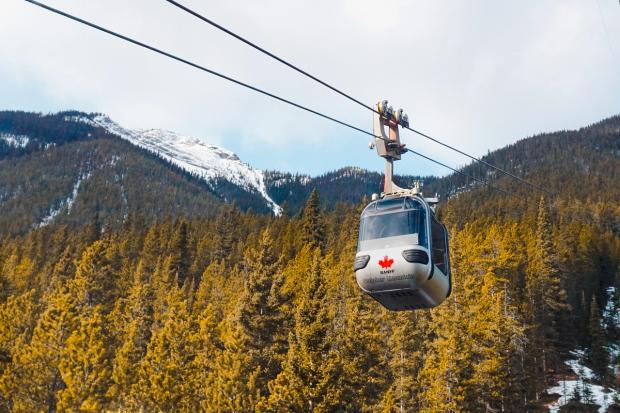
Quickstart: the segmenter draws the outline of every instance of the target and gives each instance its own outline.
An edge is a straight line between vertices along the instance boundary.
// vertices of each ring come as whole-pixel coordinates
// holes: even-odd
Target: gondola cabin
[[[436,219],[434,212],[422,195],[414,194],[407,196],[388,196],[370,203],[364,210],[361,216],[358,246],[354,266],[357,282],[361,289],[390,310],[398,311],[431,308],[441,304],[451,293],[451,281],[447,231],[444,225]]]

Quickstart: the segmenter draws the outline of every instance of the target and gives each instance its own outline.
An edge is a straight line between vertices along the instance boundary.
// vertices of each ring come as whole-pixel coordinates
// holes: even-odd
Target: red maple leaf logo
[[[387,257],[389,256],[384,256],[383,260],[378,261],[378,263],[382,268],[387,269],[385,268],[390,268],[394,262],[394,260],[390,258]]]

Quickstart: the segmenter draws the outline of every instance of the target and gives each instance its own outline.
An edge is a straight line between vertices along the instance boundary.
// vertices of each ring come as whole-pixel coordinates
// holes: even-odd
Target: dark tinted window
[[[418,209],[404,210],[396,212],[377,215],[367,215],[362,217],[360,224],[360,241],[365,241],[375,239],[411,234],[418,234],[418,244],[426,246],[425,216],[424,211],[421,207]]]
[[[447,274],[448,268],[448,251],[446,243],[447,233],[446,235],[445,227],[441,224],[433,217],[431,221],[432,243],[432,259],[434,264],[445,274]]]

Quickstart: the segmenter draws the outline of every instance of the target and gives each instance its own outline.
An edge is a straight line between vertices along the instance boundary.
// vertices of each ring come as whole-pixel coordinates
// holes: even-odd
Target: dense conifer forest
[[[451,232],[454,291],[446,303],[433,310],[391,313],[358,290],[351,267],[356,245],[358,215],[363,205],[342,204],[331,211],[322,210],[316,190],[309,198],[301,214],[291,218],[244,213],[228,205],[213,219],[170,218],[146,225],[139,216],[129,216],[120,230],[102,232],[96,220],[74,232],[62,224],[50,225],[20,237],[5,238],[0,245],[0,410],[5,411],[318,411],[418,411],[423,412],[544,411],[547,389],[567,368],[561,361],[572,348],[589,349],[586,362],[595,372],[594,382],[619,389],[611,364],[610,343],[619,341],[618,326],[601,324],[601,309],[610,305],[606,289],[618,283],[620,236],[604,217],[620,218],[618,206],[603,206],[595,203],[535,201],[530,207],[499,218],[484,215],[475,220],[459,213],[470,204],[465,195],[442,206],[442,214]],[[490,198],[488,209],[499,208],[500,198]]]
[[[358,289],[352,269],[360,214],[367,200],[334,202],[339,180],[331,187],[329,174],[314,181],[321,191],[307,191],[287,174],[272,173],[272,182],[282,181],[282,199],[293,206],[277,217],[225,202],[213,195],[196,197],[205,185],[111,136],[57,143],[56,151],[72,148],[62,155],[37,148],[0,155],[2,183],[21,179],[8,173],[10,164],[33,173],[15,185],[23,189],[24,181],[54,190],[42,171],[61,171],[56,160],[66,156],[68,166],[80,160],[79,153],[94,153],[106,164],[110,152],[125,144],[123,165],[135,178],[133,199],[143,199],[144,204],[118,211],[106,177],[90,182],[80,212],[33,228],[30,216],[16,223],[19,207],[25,217],[45,197],[34,190],[11,208],[11,216],[0,215],[0,412],[110,411],[303,412],[542,412],[561,395],[547,391],[560,381],[576,377],[566,362],[577,353],[591,375],[564,398],[568,402],[560,412],[597,411],[592,388],[604,388],[610,405],[620,406],[620,190],[620,117],[582,130],[534,137],[491,155],[489,160],[518,172],[556,194],[544,196],[497,178],[493,182],[515,195],[509,196],[451,177],[428,181],[429,191],[446,192],[438,212],[450,232],[453,291],[448,301],[433,310],[390,313]],[[140,179],[157,186],[151,191],[138,191]],[[148,194],[158,196],[163,209],[155,208]],[[344,170],[346,180],[366,172]],[[489,173],[468,167],[469,173]]]

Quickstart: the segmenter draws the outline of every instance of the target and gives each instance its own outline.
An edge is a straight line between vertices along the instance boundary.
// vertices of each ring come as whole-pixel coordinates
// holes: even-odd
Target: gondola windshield
[[[367,208],[361,218],[360,225],[359,241],[358,246],[364,241],[397,236],[406,235],[417,234],[418,241],[418,245],[427,246],[426,233],[425,212],[423,206],[419,203],[410,199],[399,198],[379,201],[373,204]]]

